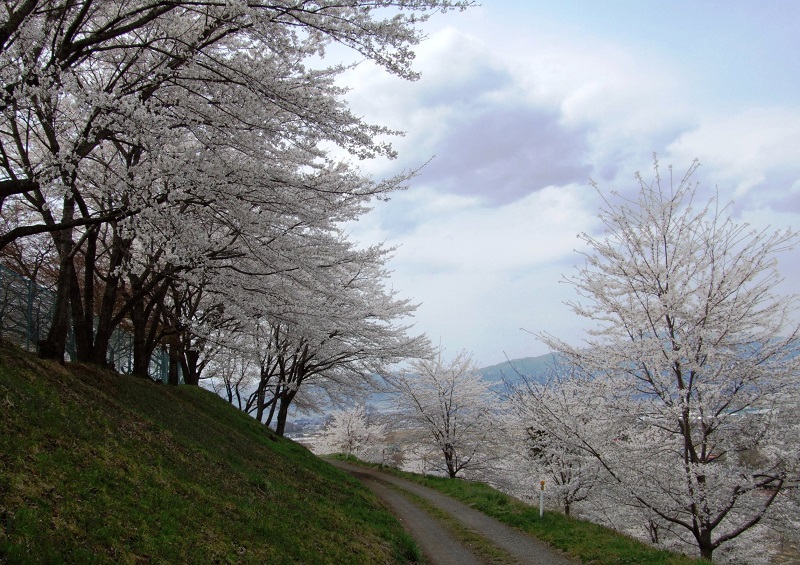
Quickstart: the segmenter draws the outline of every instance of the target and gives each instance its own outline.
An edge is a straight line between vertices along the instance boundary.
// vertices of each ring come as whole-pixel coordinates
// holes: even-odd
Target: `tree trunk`
[[[447,471],[450,478],[456,478],[457,471],[455,466],[454,457],[454,452],[452,444],[446,444],[443,450]]]
[[[702,527],[699,533],[696,537],[700,551],[701,558],[705,560],[712,561],[714,548],[711,539],[711,531]]]
[[[160,327],[157,321],[160,315],[160,309],[166,289],[165,284],[158,288],[154,282],[146,289],[142,278],[133,275],[129,275],[132,296],[127,298],[127,307],[133,327],[133,375],[149,378],[149,366],[151,357],[159,343]]]
[[[276,424],[276,434],[281,437],[283,437],[285,432],[286,418],[287,420],[289,404],[284,401],[284,399],[281,399],[280,406],[278,410]]]
[[[133,362],[132,375],[144,378],[149,378],[149,357],[147,354],[146,340],[141,336],[134,332],[133,345]]]
[[[197,386],[199,385],[199,379],[200,375],[198,371],[198,364],[200,352],[196,350],[186,350],[184,353],[185,362],[184,366],[186,370],[184,376],[184,382],[186,385]]]
[[[650,542],[656,545],[660,544],[659,535],[659,525],[653,520],[648,520],[648,530],[650,537]]]
[[[39,355],[44,358],[57,360],[62,364],[65,359],[66,343],[69,330],[69,304],[74,275],[74,264],[72,254],[74,245],[72,228],[65,230],[53,232],[52,237],[58,253],[59,261],[59,270],[56,287],[56,293],[52,320],[47,336],[39,342]],[[74,216],[75,204],[74,199],[67,195],[64,199],[62,211],[62,221],[70,221]],[[45,220],[54,221],[48,211]],[[64,186],[71,186],[67,181]]]
[[[89,293],[93,293],[93,283],[87,282],[93,279],[93,263],[94,259],[92,255],[96,250],[89,244],[88,248],[84,254],[83,268],[84,272],[84,288],[82,289],[78,279],[78,274],[74,265],[71,269],[70,301],[72,320],[72,328],[75,347],[75,356],[78,361],[93,361],[92,349],[94,330],[94,322],[93,313],[94,307],[93,296]],[[104,356],[101,361],[105,361]]]
[[[121,279],[119,275],[110,275],[105,280],[105,285],[99,307],[97,326],[97,330],[94,338],[93,355],[92,362],[105,365],[108,361],[108,348],[114,331],[118,324],[115,314]],[[123,249],[122,239],[114,235],[114,246],[109,263],[109,271],[114,272],[117,267],[122,264],[122,259],[127,252],[127,248]]]
[[[149,378],[149,356],[147,352],[146,325],[146,317],[142,307],[136,305],[131,310],[131,317],[133,328],[133,363],[132,374],[140,377]]]
[[[260,380],[258,388],[256,392],[256,420],[261,422],[263,418],[265,407],[266,386],[266,382],[263,378]]]
[[[293,399],[296,394],[296,391],[287,391],[280,399],[280,405],[278,411],[276,425],[276,434],[282,438],[284,435],[286,423],[288,415],[288,410]]]
[[[270,405],[270,410],[266,420],[264,423],[267,427],[270,425],[273,419],[275,414],[275,410],[278,404],[278,397],[273,395]]]
[[[176,343],[177,339],[172,339],[168,347],[169,361],[168,380],[168,384],[174,386],[178,386],[180,381],[179,368],[180,364],[179,359],[178,346]]]
[[[63,364],[65,355],[67,338],[69,330],[70,289],[73,279],[72,274],[73,264],[70,259],[66,258],[61,261],[59,275],[56,287],[56,293],[52,321],[47,336],[39,342],[39,354],[42,358],[56,360]]]

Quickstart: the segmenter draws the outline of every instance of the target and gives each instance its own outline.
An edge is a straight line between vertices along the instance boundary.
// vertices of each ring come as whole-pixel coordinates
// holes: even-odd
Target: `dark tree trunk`
[[[453,446],[450,444],[446,444],[443,450],[447,471],[450,478],[456,478],[457,470],[455,464],[455,456]]]
[[[130,281],[132,296],[128,298],[126,307],[129,311],[133,329],[133,375],[149,378],[149,366],[151,357],[158,344],[161,333],[157,322],[160,317],[163,300],[166,290],[165,279],[161,279],[162,284],[159,288],[154,280],[146,288],[143,280],[131,274]]]
[[[70,293],[73,277],[73,264],[69,257],[61,260],[59,275],[56,287],[56,293],[52,321],[47,336],[39,344],[39,354],[42,358],[56,360],[63,364],[65,355],[67,338],[69,329]]]
[[[650,538],[651,543],[656,544],[656,545],[660,543],[659,536],[659,524],[652,520],[648,520],[648,530]]]
[[[94,338],[93,355],[91,361],[100,364],[107,364],[108,350],[112,335],[119,322],[120,316],[116,316],[117,301],[119,294],[121,278],[117,275],[111,275],[106,278],[98,315],[97,330]],[[127,253],[127,244],[116,235],[113,240],[114,244],[109,261],[109,272],[114,272],[122,263],[123,258]]]
[[[276,434],[281,437],[283,437],[285,432],[286,422],[288,415],[288,411],[292,401],[296,394],[296,391],[288,391],[280,397],[280,405],[278,411],[276,423]]]
[[[104,366],[109,365],[109,347],[114,328],[112,325],[101,319],[97,326],[97,330],[95,334],[94,341],[91,351],[91,355],[88,360],[91,362]]]
[[[267,424],[268,426],[274,412],[274,404],[277,396],[273,395],[271,401],[267,401],[267,393],[269,389],[269,385],[274,375],[272,369],[273,363],[270,355],[266,359],[261,361],[260,366],[260,375],[258,387],[254,393],[254,399],[256,414],[256,418],[259,422],[263,422],[264,414],[268,406],[273,406],[273,410],[271,410]]]
[[[264,423],[267,427],[271,424],[274,417],[276,408],[278,405],[278,400],[279,400],[276,394],[272,399],[270,405],[270,410],[266,420]]]
[[[59,272],[57,280],[53,316],[47,336],[39,342],[39,355],[44,358],[56,360],[63,364],[64,360],[69,329],[70,299],[74,275],[73,253],[75,244],[73,240],[73,228],[65,230],[52,232],[52,237],[58,253],[59,261]],[[74,199],[68,195],[64,197],[62,212],[62,221],[70,221],[74,218],[75,204]],[[44,220],[49,223],[55,223],[52,217],[48,211]],[[65,186],[70,186],[69,179],[65,179]]]
[[[699,536],[696,536],[700,550],[701,558],[705,560],[712,561],[714,548],[711,539],[711,531],[704,528],[700,530]]]
[[[132,374],[136,376],[149,378],[149,365],[150,357],[148,354],[147,343],[144,328],[134,322],[133,343],[133,363]]]
[[[278,410],[276,424],[276,434],[281,437],[283,437],[285,432],[286,421],[288,414],[289,403],[286,402],[282,399]]]
[[[200,375],[198,369],[198,364],[200,353],[199,351],[190,349],[184,352],[185,365],[184,384],[194,386],[199,386],[199,379]]]
[[[179,359],[178,345],[176,343],[177,339],[173,339],[168,346],[169,361],[168,384],[174,386],[178,386],[180,381],[179,368],[180,364]]]
[[[73,263],[71,273],[70,298],[72,318],[72,325],[75,347],[75,356],[78,361],[92,361],[92,350],[94,327],[93,308],[94,310],[93,297],[94,257],[96,251],[90,236],[84,258],[84,285],[83,290],[79,284],[78,273]]]
[[[266,400],[267,385],[269,381],[269,378],[264,378],[262,373],[258,388],[255,393],[256,397],[255,399],[256,417],[257,421],[261,422],[263,419],[265,410],[267,405]]]
[[[133,352],[132,350],[133,363],[132,374],[136,376],[148,378],[150,357],[147,345],[147,315],[143,304],[140,301],[132,306],[130,313],[133,328]]]

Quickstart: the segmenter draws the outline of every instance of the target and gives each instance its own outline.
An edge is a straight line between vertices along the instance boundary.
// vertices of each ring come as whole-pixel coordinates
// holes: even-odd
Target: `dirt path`
[[[409,532],[432,565],[481,565],[479,561],[437,521],[415,505],[400,493],[380,481],[373,473],[355,466],[345,467],[345,463],[331,462],[347,471],[352,475],[360,480],[384,502],[401,522],[405,529]]]
[[[337,461],[329,461],[360,480],[377,495],[395,514],[414,538],[429,561],[433,565],[483,563],[434,519],[403,496],[387,485],[392,485],[422,498],[432,505],[448,514],[472,531],[476,532],[507,553],[520,564],[541,565],[575,565],[575,563],[543,543],[519,530],[505,525],[445,495],[426,487],[377,470]]]

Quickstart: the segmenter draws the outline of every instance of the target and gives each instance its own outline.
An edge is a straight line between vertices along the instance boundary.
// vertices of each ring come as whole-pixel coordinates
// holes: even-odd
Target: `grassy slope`
[[[47,563],[390,563],[406,561],[415,548],[394,518],[382,510],[366,490],[295,443],[274,437],[271,432],[211,393],[192,387],[166,387],[80,365],[64,367],[39,360],[13,347],[0,343],[0,563]]]

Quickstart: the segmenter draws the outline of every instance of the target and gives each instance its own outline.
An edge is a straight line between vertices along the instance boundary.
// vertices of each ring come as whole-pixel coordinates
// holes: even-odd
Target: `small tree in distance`
[[[327,452],[339,452],[358,457],[362,451],[368,447],[382,442],[385,434],[384,425],[369,423],[365,408],[361,405],[353,408],[333,411],[330,420],[322,435],[320,451]]]
[[[497,408],[496,397],[483,381],[470,354],[461,350],[449,363],[443,359],[443,351],[441,347],[434,358],[412,361],[409,371],[393,379],[393,384],[398,392],[399,416],[418,444],[433,447],[441,454],[441,469],[452,479],[465,470],[483,470],[494,457],[490,439],[495,432],[496,421],[494,414]]]
[[[702,557],[711,561],[714,551],[757,526],[768,513],[778,512],[784,492],[798,484],[798,422],[790,416],[797,402],[800,343],[796,321],[797,297],[776,295],[781,278],[776,268],[776,255],[797,243],[796,231],[757,231],[733,222],[715,196],[705,204],[698,202],[697,185],[689,181],[699,165],[695,162],[678,184],[663,183],[655,160],[655,180],[649,183],[640,176],[638,198],[632,201],[615,194],[616,201],[606,200],[600,217],[606,229],[603,239],[580,234],[589,249],[584,266],[569,280],[585,301],[570,304],[575,312],[598,323],[583,347],[574,347],[550,335],[541,335],[544,342],[567,359],[581,375],[585,398],[596,398],[594,419],[606,433],[587,436],[575,422],[566,421],[554,429],[562,441],[594,457],[617,484],[621,496],[658,522],[659,530],[677,544],[692,538]]]
[[[531,473],[543,472],[549,484],[549,496],[557,501],[564,514],[569,515],[574,505],[587,499],[600,481],[601,470],[596,460],[583,450],[574,446],[574,441],[563,441],[564,432],[575,429],[582,438],[598,433],[592,398],[587,398],[580,379],[555,360],[544,380],[522,374],[515,370],[517,378],[506,380],[511,411],[518,419],[511,428],[515,430],[516,442],[524,446],[523,452]],[[526,477],[526,482],[536,483],[535,475]],[[569,422],[568,427],[564,428],[564,422]]]

